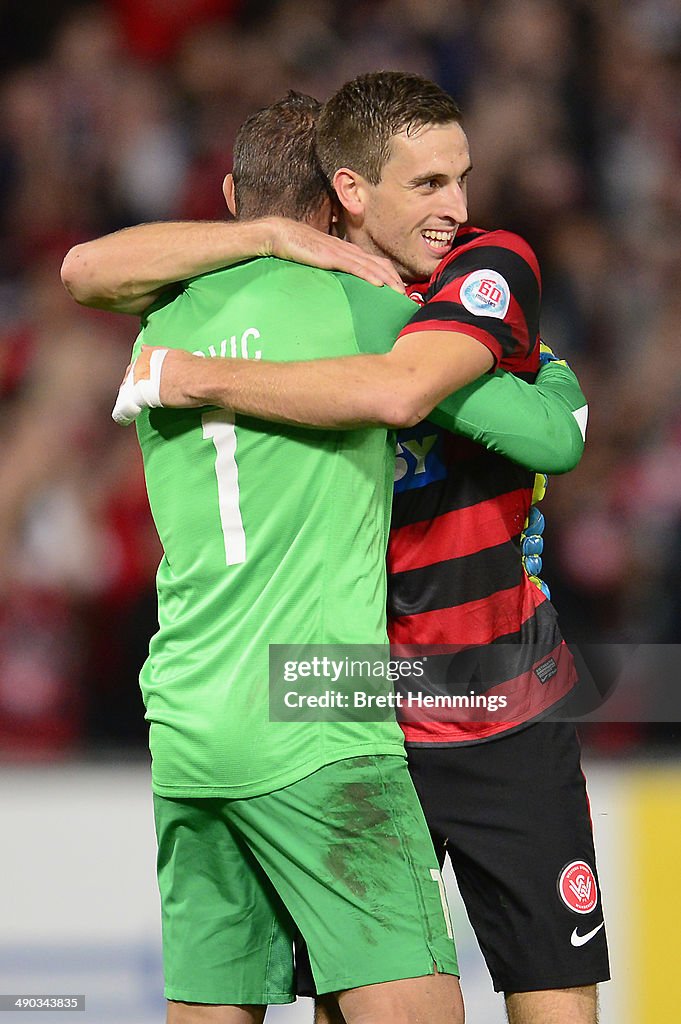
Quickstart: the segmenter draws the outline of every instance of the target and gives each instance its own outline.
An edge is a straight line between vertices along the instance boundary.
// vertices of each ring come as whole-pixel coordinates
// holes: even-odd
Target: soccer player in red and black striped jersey
[[[389,558],[389,634],[398,652],[426,645],[429,695],[454,695],[507,701],[504,715],[469,713],[405,711],[403,723],[413,777],[441,859],[450,856],[465,904],[497,990],[505,992],[510,1024],[595,1024],[597,983],[609,977],[608,955],[596,874],[592,830],[574,725],[537,720],[564,699],[577,681],[572,658],[561,637],[552,603],[523,571],[521,536],[532,502],[533,475],[500,456],[425,421],[400,432]],[[370,251],[389,256],[422,304],[395,346],[427,340],[429,357],[447,381],[454,360],[467,380],[500,367],[532,380],[539,367],[540,270],[531,247],[514,233],[461,227],[467,219],[466,182],[471,166],[467,140],[458,118],[442,111],[432,83],[396,72],[362,76],[342,88],[325,106],[318,127],[318,152],[345,210],[347,236]]]

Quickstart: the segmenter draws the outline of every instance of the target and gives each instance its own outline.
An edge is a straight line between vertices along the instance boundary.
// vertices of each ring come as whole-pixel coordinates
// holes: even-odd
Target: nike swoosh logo
[[[570,941],[573,946],[578,947],[582,946],[589,942],[604,926],[604,920],[598,926],[584,935],[580,935],[577,928],[575,928],[571,935]]]

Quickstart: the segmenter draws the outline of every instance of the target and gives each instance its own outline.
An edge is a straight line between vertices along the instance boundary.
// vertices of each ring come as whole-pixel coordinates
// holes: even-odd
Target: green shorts
[[[439,972],[458,974],[450,921],[435,852],[404,759],[391,755],[351,758],[328,765],[292,785],[265,795],[243,799],[154,797],[158,850],[158,874],[162,908],[165,995],[170,1000],[214,1004],[263,1004],[292,1002],[295,996],[292,942],[297,925],[307,944],[317,991],[322,993]]]

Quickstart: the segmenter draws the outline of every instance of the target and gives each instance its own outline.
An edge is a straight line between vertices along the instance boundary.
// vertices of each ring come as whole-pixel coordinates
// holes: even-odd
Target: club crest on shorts
[[[504,277],[496,271],[483,269],[473,272],[466,277],[460,287],[460,300],[462,304],[468,311],[477,316],[486,316],[503,319],[508,310],[510,301],[510,288]]]
[[[593,910],[598,901],[598,891],[596,879],[593,870],[586,862],[579,860],[570,863],[561,871],[558,881],[558,892],[565,905],[572,911],[579,914],[588,914]]]

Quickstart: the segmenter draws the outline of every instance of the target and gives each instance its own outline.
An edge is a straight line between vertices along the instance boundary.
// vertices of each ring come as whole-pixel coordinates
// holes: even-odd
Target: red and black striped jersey
[[[412,646],[429,647],[423,693],[470,699],[471,709],[410,707],[403,699],[400,718],[408,744],[478,742],[527,723],[561,700],[576,682],[572,658],[560,635],[553,606],[527,576],[521,562],[520,537],[531,503],[534,474],[473,443],[425,421],[398,434],[395,489],[388,559],[389,583],[388,617],[390,638],[395,652],[416,654]],[[491,350],[496,365],[533,381],[539,366],[540,270],[532,248],[521,238],[509,232],[460,229],[453,251],[442,261],[430,281],[423,305],[401,333],[440,330],[469,335]],[[419,299],[417,286],[411,296]]]

